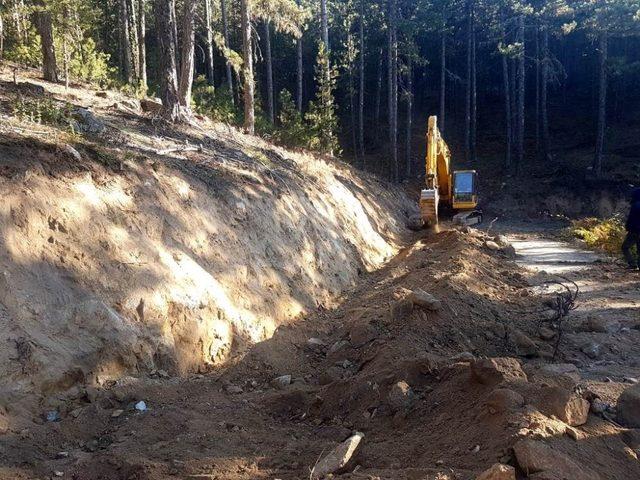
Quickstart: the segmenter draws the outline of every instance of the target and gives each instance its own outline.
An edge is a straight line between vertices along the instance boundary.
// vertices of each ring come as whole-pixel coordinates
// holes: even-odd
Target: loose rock
[[[276,378],[272,380],[271,384],[276,388],[278,388],[282,389],[291,384],[292,376],[290,375],[283,375],[281,376]]]
[[[618,400],[617,405],[617,417],[622,424],[635,428],[640,428],[640,384],[636,384],[623,391]]]
[[[413,304],[431,311],[438,311],[441,307],[441,302],[432,295],[428,293],[421,289],[415,289],[408,294],[407,299],[413,303]]]
[[[600,480],[600,477],[586,468],[581,466],[564,454],[540,441],[525,439],[518,442],[514,447],[514,451],[519,467],[528,475],[539,472],[556,474],[559,478],[569,479],[592,480]]]
[[[475,480],[514,480],[516,479],[514,467],[507,465],[496,463],[479,475]]]
[[[520,364],[517,359],[506,357],[498,358],[482,359],[471,363],[471,378],[482,384],[489,385],[496,385],[507,380],[527,380],[527,377]]]
[[[363,433],[357,432],[336,447],[313,467],[311,474],[311,480],[319,480],[329,474],[337,473],[345,468],[357,450],[361,442],[364,437]]]
[[[578,426],[586,423],[590,406],[589,402],[576,394],[572,391],[559,387],[546,387],[541,390],[541,396],[537,406],[542,412],[549,416],[554,416],[571,426]]]
[[[525,402],[524,397],[518,393],[510,389],[504,388],[497,388],[489,394],[485,403],[489,413],[494,414],[515,410],[523,406]]]
[[[397,411],[410,408],[415,399],[415,394],[409,385],[404,381],[399,381],[392,386],[388,395],[388,402],[393,411]]]
[[[412,313],[413,309],[413,302],[405,298],[393,302],[390,306],[390,312],[392,320],[397,321],[401,321],[408,317]]]
[[[609,330],[609,325],[606,319],[602,317],[595,316],[591,316],[582,323],[581,330],[586,332],[607,333]]]

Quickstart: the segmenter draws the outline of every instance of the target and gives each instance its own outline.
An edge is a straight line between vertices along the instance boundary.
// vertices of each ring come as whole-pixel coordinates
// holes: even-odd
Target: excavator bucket
[[[437,189],[422,189],[419,204],[421,217],[424,225],[429,226],[438,224],[438,215],[439,193]]]

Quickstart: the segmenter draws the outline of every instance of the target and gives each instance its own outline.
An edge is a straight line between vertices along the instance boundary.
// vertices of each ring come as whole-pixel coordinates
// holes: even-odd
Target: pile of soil
[[[544,299],[536,295],[540,275],[523,271],[510,259],[511,250],[477,231],[446,230],[417,238],[382,270],[367,275],[334,311],[321,310],[277,329],[272,339],[261,342],[216,373],[169,379],[156,375],[122,379],[107,388],[86,390],[67,406],[63,419],[5,434],[4,471],[20,479],[60,472],[72,478],[155,479],[165,478],[306,479],[317,460],[355,431],[364,433],[362,444],[340,478],[419,479],[472,479],[496,462],[516,467],[519,478],[598,478],[605,479],[637,478],[640,466],[632,448],[633,430],[627,430],[601,416],[586,413],[596,398],[573,364],[557,363],[577,354],[569,345],[552,361],[553,339],[541,340],[536,322]],[[426,291],[434,302],[419,304],[407,300]],[[148,411],[136,411],[135,403],[145,400]]]

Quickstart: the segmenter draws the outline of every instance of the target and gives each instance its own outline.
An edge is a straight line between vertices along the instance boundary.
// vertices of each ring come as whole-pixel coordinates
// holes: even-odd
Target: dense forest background
[[[139,96],[159,96],[163,102],[161,115],[169,122],[187,122],[195,113],[240,126],[283,144],[342,155],[359,166],[399,181],[421,175],[420,139],[427,116],[435,113],[459,160],[474,166],[490,141],[507,172],[518,174],[528,162],[554,162],[568,132],[588,132],[594,150],[588,171],[598,178],[606,169],[607,142],[611,134],[638,122],[640,71],[640,2],[636,0],[566,0],[538,1],[478,0],[123,0],[0,0],[0,59],[40,68],[46,80],[57,82],[90,82]]]

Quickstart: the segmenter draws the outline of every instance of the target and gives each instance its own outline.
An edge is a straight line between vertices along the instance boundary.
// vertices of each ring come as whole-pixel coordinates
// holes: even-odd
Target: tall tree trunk
[[[549,56],[548,31],[548,27],[545,25],[542,30],[542,51],[541,80],[541,129],[543,158],[547,161],[551,160],[550,153],[550,137],[549,130],[548,107],[548,94],[549,72],[550,57]]]
[[[324,43],[325,51],[327,54],[327,62],[325,72],[325,76],[327,83],[330,83],[331,72],[330,55],[329,33],[328,26],[328,21],[327,0],[320,0],[320,4],[321,10],[320,9],[321,21],[321,34],[322,36],[321,41]]]
[[[0,13],[0,60],[3,58],[4,54],[4,43],[5,35],[3,19],[2,15]]]
[[[241,0],[241,17],[243,45],[243,61],[244,93],[244,129],[246,133],[254,134],[255,130],[254,88],[252,39],[251,30],[251,0]]]
[[[58,82],[57,67],[56,57],[55,53],[53,33],[52,14],[47,10],[42,9],[34,12],[34,21],[36,29],[41,38],[41,48],[43,59],[43,76],[45,80],[52,82]]]
[[[383,75],[384,71],[383,66],[384,58],[383,54],[384,52],[383,48],[380,48],[378,57],[379,59],[378,66],[376,87],[375,108],[374,114],[376,138],[378,138],[379,131],[380,127],[381,107],[382,99],[381,100],[382,93]]]
[[[511,57],[509,64],[511,74],[510,75],[510,85],[511,93],[510,97],[511,103],[512,129],[512,145],[515,154],[517,132],[518,128],[517,111],[517,61],[515,57]]]
[[[223,34],[225,49],[230,49],[229,38],[229,30],[228,25],[226,4],[226,0],[220,0],[221,14],[222,24],[223,30]],[[232,103],[234,100],[233,77],[231,63],[226,53],[225,54],[226,81]]]
[[[512,115],[510,94],[511,88],[509,77],[509,68],[507,54],[501,54],[502,62],[503,84],[505,107],[506,140],[505,166],[508,171],[511,167],[512,141],[513,136],[512,129]],[[504,25],[504,21],[503,21],[501,38],[502,36],[502,44],[506,46],[506,37]]]
[[[471,61],[471,125],[470,154],[471,160],[474,164],[477,159],[477,79],[476,56],[476,40],[475,17],[475,13],[472,9],[472,38]]]
[[[321,12],[320,10],[321,20],[321,34],[322,38],[321,38],[324,43],[326,52],[329,53],[330,49],[329,40],[328,23],[327,0],[320,0],[320,4]]]
[[[607,81],[608,41],[608,31],[602,30],[599,36],[599,85],[598,108],[598,118],[597,129],[596,148],[593,166],[594,173],[596,177],[600,177],[602,173],[605,140],[606,122]]]
[[[138,10],[135,5],[136,0],[127,0],[127,20],[129,25],[128,29],[130,37],[131,53],[133,76],[135,81],[139,80],[140,63],[139,60],[139,43],[137,23]]]
[[[519,172],[523,165],[524,153],[525,122],[525,20],[524,15],[520,15],[518,19],[518,36],[522,46],[522,50],[518,59],[518,121],[517,158],[516,169]]]
[[[181,105],[189,110],[190,107],[191,97],[195,60],[195,34],[194,23],[196,4],[196,0],[185,0],[183,9],[182,24],[182,31],[181,60],[179,86],[179,100]]]
[[[443,27],[441,35],[440,56],[440,79],[439,112],[438,124],[440,125],[440,131],[445,132],[445,121],[446,93],[446,32],[444,22],[443,23]]]
[[[364,97],[365,75],[365,62],[364,58],[365,54],[364,33],[365,0],[360,0],[359,36],[360,51],[359,56],[359,112],[358,119],[359,117],[358,133],[360,152],[363,163],[364,161],[365,150],[364,143]]]
[[[146,95],[147,91],[147,84],[146,59],[146,15],[145,6],[146,0],[138,0],[138,20],[137,24],[138,34],[138,43],[139,69],[138,76],[143,93]]]
[[[540,119],[541,115],[540,111],[541,93],[541,87],[540,83],[541,77],[541,64],[540,41],[540,26],[538,22],[536,22],[535,35],[535,76],[536,74],[535,83],[535,131],[536,153],[538,156],[540,153],[540,142],[541,132]]]
[[[206,46],[206,66],[208,79],[211,86],[215,85],[214,72],[214,51],[213,30],[212,9],[211,0],[204,0],[205,14]]]
[[[134,82],[134,70],[132,50],[130,30],[130,23],[129,4],[128,0],[119,0],[119,22],[120,44],[121,52],[122,56],[121,60],[122,76],[126,83],[131,84]]]
[[[266,71],[267,97],[267,113],[270,123],[273,124],[275,120],[274,90],[273,81],[273,72],[271,48],[270,21],[266,20],[264,24],[265,57]]]
[[[296,93],[296,99],[297,109],[301,114],[303,110],[303,49],[302,37],[297,39],[297,73],[296,82],[297,86]]]
[[[354,154],[355,163],[358,164],[358,156],[359,154],[356,130],[356,121],[355,102],[354,67],[353,63],[350,58],[348,68],[349,107],[351,125],[352,146]],[[349,32],[348,36],[347,45],[352,44],[351,34]]]
[[[153,6],[156,25],[157,39],[159,51],[158,60],[160,87],[160,95],[163,105],[162,112],[162,116],[169,121],[176,121],[180,119],[180,105],[178,93],[178,85],[176,59],[177,47],[175,33],[176,25],[175,4],[175,0],[154,0]]]
[[[390,143],[390,159],[392,164],[393,180],[399,182],[399,170],[397,150],[397,49],[396,24],[397,4],[397,0],[388,0],[388,30],[387,34],[388,46],[388,63],[387,67],[388,97],[389,145]]]
[[[405,149],[405,178],[409,179],[411,175],[412,163],[412,124],[413,102],[413,76],[412,61],[410,57],[407,60],[407,70],[406,93],[406,126]]]
[[[471,113],[472,95],[471,91],[472,87],[472,38],[473,22],[472,13],[473,5],[472,0],[468,0],[466,5],[467,11],[466,42],[466,73],[465,96],[464,138],[465,154],[466,161],[471,161]]]

